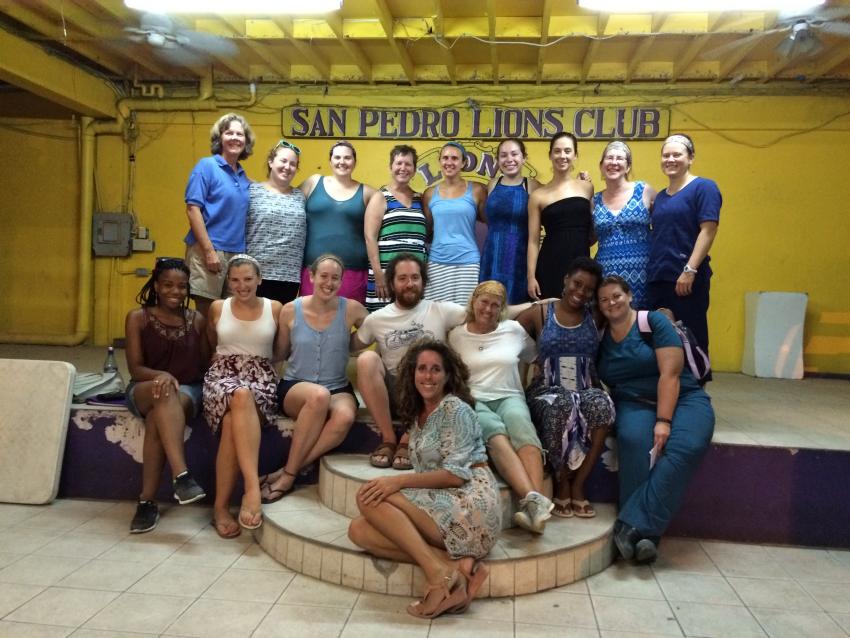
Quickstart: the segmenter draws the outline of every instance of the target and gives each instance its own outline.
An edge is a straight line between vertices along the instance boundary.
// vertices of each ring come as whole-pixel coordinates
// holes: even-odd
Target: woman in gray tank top
[[[276,502],[292,490],[298,471],[337,446],[343,441],[355,418],[357,403],[352,386],[346,376],[352,327],[359,327],[368,312],[360,302],[338,296],[344,270],[343,262],[334,254],[319,255],[310,267],[310,277],[314,292],[308,296],[298,298],[282,307],[279,323],[278,344],[282,355],[288,358],[285,374],[278,387],[278,398],[282,412],[296,421],[288,458],[280,470],[261,478],[263,503]]]

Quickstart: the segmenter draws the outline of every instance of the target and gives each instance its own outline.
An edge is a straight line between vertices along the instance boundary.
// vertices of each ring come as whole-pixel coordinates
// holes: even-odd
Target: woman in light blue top
[[[449,142],[440,150],[440,164],[443,177],[442,182],[426,190],[423,196],[423,207],[428,225],[432,232],[432,240],[428,263],[428,283],[424,292],[426,299],[453,302],[465,305],[478,283],[479,277],[480,254],[475,236],[475,226],[476,220],[486,224],[485,209],[487,194],[485,187],[481,184],[466,181],[460,176],[464,163],[464,147],[457,142]]]
[[[353,389],[346,376],[351,328],[360,326],[368,311],[359,302],[338,296],[344,270],[342,261],[334,255],[327,254],[318,256],[309,269],[314,291],[312,295],[296,299],[282,307],[279,323],[277,350],[289,359],[284,376],[278,387],[278,401],[284,414],[296,420],[286,464],[279,471],[260,478],[264,503],[274,503],[292,490],[298,471],[341,443],[353,423],[357,407]]]

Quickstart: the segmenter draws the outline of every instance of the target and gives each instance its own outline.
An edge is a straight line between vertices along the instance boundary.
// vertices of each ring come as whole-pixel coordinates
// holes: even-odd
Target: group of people
[[[357,399],[345,370],[351,353],[357,353],[356,386],[382,438],[369,460],[374,466],[413,469],[368,481],[357,494],[360,513],[349,529],[351,540],[374,555],[420,564],[428,581],[423,596],[407,610],[422,618],[465,610],[488,575],[484,559],[501,531],[499,494],[491,463],[520,500],[512,522],[539,535],[550,517],[591,517],[596,514],[583,488],[613,426],[620,442],[620,508],[614,538],[624,558],[653,561],[658,544],[711,437],[714,419],[709,399],[683,361],[681,341],[667,316],[650,311],[651,340],[637,326],[637,309],[667,307],[687,323],[707,351],[708,254],[719,219],[720,195],[714,182],[690,175],[694,143],[685,135],[670,136],[662,147],[662,166],[670,185],[658,194],[645,183],[628,181],[632,155],[623,141],[607,145],[600,164],[607,189],[595,195],[589,180],[573,176],[578,140],[561,132],[549,142],[554,178],[546,186],[522,175],[527,152],[521,140],[505,140],[498,146],[499,177],[486,187],[461,178],[466,151],[454,141],[440,149],[441,182],[421,195],[410,188],[418,157],[412,146],[398,145],[390,152],[390,182],[377,191],[351,178],[357,153],[349,142],[336,142],[330,151],[332,176],[315,175],[293,188],[301,149],[283,139],[269,152],[267,181],[251,184],[238,161],[251,153],[255,140],[245,119],[229,113],[212,127],[212,156],[198,162],[185,193],[190,226],[185,260],[160,259],[127,319],[127,356],[133,382],[127,392],[131,410],[145,419],[143,486],[131,532],[153,530],[159,515],[154,496],[166,458],[172,471],[175,498],[183,505],[206,496],[187,469],[182,444],[186,419],[201,410],[219,440],[213,525],[220,536],[230,538],[262,524],[262,504],[275,502],[292,491],[298,472],[341,443],[356,417]],[[289,454],[278,471],[259,477],[260,430],[280,411],[296,422]],[[237,517],[228,508],[239,476],[245,488]],[[475,223],[490,223],[482,254],[475,241]],[[546,468],[554,477],[552,499],[543,493]],[[288,362],[280,381],[274,363]],[[598,238],[598,262],[588,255]]]

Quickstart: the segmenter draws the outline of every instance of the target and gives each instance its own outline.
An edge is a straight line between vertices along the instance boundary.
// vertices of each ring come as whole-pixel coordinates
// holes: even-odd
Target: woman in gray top
[[[252,183],[249,188],[250,200],[246,224],[246,238],[247,252],[261,264],[263,279],[257,292],[259,296],[277,300],[284,304],[295,299],[299,291],[300,273],[306,238],[305,195],[297,188],[292,187],[291,183],[298,169],[300,148],[282,139],[270,151],[267,159],[268,171],[267,181]]]
[[[331,254],[318,256],[310,268],[310,278],[314,288],[313,295],[298,298],[283,307],[280,314],[277,351],[288,358],[287,368],[278,388],[278,399],[283,413],[296,420],[287,463],[277,472],[260,478],[263,503],[275,502],[292,490],[298,471],[341,443],[354,421],[357,405],[352,386],[346,377],[351,329],[360,326],[368,311],[359,302],[338,296],[344,269],[341,259]]]

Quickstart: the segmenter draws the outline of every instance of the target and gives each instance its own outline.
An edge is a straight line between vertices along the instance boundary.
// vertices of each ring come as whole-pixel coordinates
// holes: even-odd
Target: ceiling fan
[[[132,41],[148,45],[156,56],[171,64],[190,67],[208,64],[210,55],[223,56],[231,56],[237,52],[237,46],[227,38],[215,35],[187,29],[180,23],[165,14],[143,13],[140,17],[138,27],[125,27],[124,31]]]
[[[700,57],[704,59],[715,59],[732,54],[736,51],[749,46],[761,39],[772,34],[781,33],[786,34],[774,49],[781,60],[791,60],[814,55],[821,51],[824,47],[819,34],[828,34],[850,38],[850,23],[843,20],[850,15],[850,7],[823,7],[811,11],[792,13],[780,13],[775,26],[764,31],[755,32],[704,52]]]

